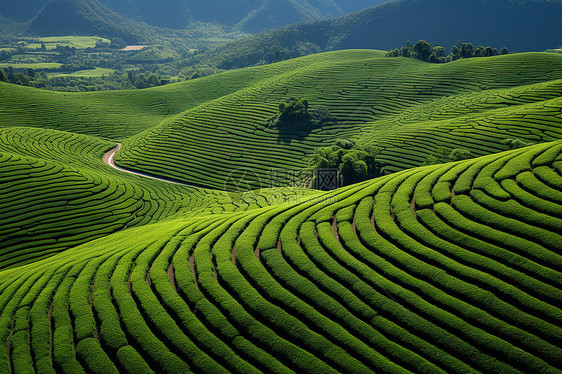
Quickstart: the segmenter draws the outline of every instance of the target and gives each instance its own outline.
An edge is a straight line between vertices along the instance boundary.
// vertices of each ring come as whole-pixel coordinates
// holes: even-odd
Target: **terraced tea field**
[[[0,269],[17,266],[51,256],[72,247],[107,235],[117,231],[158,221],[178,213],[189,214],[229,212],[268,205],[270,201],[282,201],[297,196],[312,194],[304,190],[290,190],[283,193],[265,191],[247,198],[233,199],[223,192],[180,186],[121,173],[107,167],[102,161],[103,154],[115,145],[111,142],[82,135],[52,130],[12,127],[0,129],[0,220],[2,224],[0,228]]]
[[[463,162],[413,169],[310,198],[300,203],[275,205],[242,212],[173,219],[126,230],[68,250],[56,256],[0,273],[0,334],[5,349],[0,351],[0,364],[3,372],[93,372],[97,373],[138,372],[392,372],[558,372],[562,369],[561,318],[562,140]]]
[[[466,373],[561,373],[562,364],[562,55],[536,53],[469,59],[440,65],[399,58],[383,58],[379,51],[339,51],[227,73],[148,90],[69,94],[0,84],[0,373],[369,373],[373,372]],[[388,175],[329,192],[306,189],[308,157],[318,148],[333,144],[343,137],[362,145],[377,147]],[[314,106],[324,106],[338,121],[309,132],[281,130],[269,124],[280,103],[290,97],[305,98]],[[420,167],[437,150],[462,149],[477,157],[462,161]],[[506,138],[532,145],[507,151]]]
[[[247,168],[257,176],[252,187],[258,188],[274,168],[301,170],[307,165],[307,157],[319,147],[331,145],[339,138],[350,138],[361,144],[376,146],[381,149],[380,157],[387,165],[387,171],[393,172],[421,165],[436,147],[464,148],[476,156],[507,150],[500,142],[507,138],[517,138],[532,142],[551,141],[562,138],[560,129],[562,102],[562,56],[550,54],[523,54],[484,59],[468,59],[449,64],[429,64],[410,59],[375,58],[367,53],[355,52],[346,60],[322,61],[316,56],[305,58],[310,64],[292,70],[290,74],[280,74],[194,108],[123,142],[123,151],[116,154],[116,162],[125,167],[189,183],[205,182],[205,186],[221,188],[232,169]],[[278,113],[278,104],[290,96],[307,98],[312,106],[324,106],[338,120],[337,124],[316,129],[309,133],[270,128],[267,121]],[[285,64],[277,64],[267,69],[284,68]],[[278,186],[286,185],[290,181],[280,179]]]

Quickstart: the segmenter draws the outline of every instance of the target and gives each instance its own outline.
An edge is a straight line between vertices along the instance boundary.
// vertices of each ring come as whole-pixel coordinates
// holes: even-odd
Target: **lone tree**
[[[470,58],[474,56],[474,48],[472,44],[470,43],[463,43],[460,50],[462,58]]]
[[[0,82],[4,82],[5,81],[5,77],[3,72],[4,71],[0,70]]]
[[[304,99],[297,99],[291,98],[285,103],[279,104],[279,112],[278,122],[281,123],[286,124],[288,127],[297,128],[301,125],[307,122],[309,118],[309,102]]]
[[[431,44],[424,40],[421,40],[415,44],[413,48],[415,50],[413,51],[417,53],[419,59],[423,61],[428,61],[430,56],[432,52]]]

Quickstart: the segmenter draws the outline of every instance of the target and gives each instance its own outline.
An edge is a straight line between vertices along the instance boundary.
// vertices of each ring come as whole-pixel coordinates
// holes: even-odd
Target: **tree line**
[[[488,57],[500,55],[505,55],[509,53],[507,48],[503,47],[499,50],[489,46],[479,46],[475,47],[470,43],[457,42],[451,49],[449,54],[445,55],[446,50],[444,46],[434,45],[424,40],[420,40],[414,46],[408,41],[404,47],[391,50],[385,55],[388,57],[400,57],[415,58],[424,61],[434,63],[446,63],[465,58],[482,57]]]
[[[45,89],[57,91],[79,92],[90,91],[113,90],[141,89],[165,85],[173,82],[169,77],[153,73],[149,70],[145,72],[140,71],[138,72],[129,71],[126,75],[125,73],[117,72],[101,76],[95,76],[85,77],[65,75],[53,76],[48,76],[45,71],[37,71],[31,68],[19,69],[9,67],[6,69],[0,69],[0,82]],[[64,71],[72,71],[71,67],[63,66]]]

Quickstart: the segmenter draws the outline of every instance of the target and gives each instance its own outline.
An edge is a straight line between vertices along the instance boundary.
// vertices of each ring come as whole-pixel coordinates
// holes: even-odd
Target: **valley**
[[[560,1],[464,1],[456,3],[433,0],[358,1],[330,0],[237,0],[226,4],[220,1],[168,0],[158,3],[141,0],[27,0],[17,4],[0,1],[0,245],[0,373],[96,374],[119,373],[562,373],[562,57],[555,17]],[[452,16],[461,12],[469,18],[497,15],[501,8],[506,17],[494,19],[514,32],[510,37],[488,22],[479,30]],[[520,23],[523,13],[533,20]]]

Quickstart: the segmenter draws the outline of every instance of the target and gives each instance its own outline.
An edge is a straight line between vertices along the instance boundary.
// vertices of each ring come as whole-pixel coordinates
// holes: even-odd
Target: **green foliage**
[[[503,145],[507,145],[509,149],[516,149],[525,147],[535,144],[531,142],[526,142],[520,139],[514,138],[516,139],[509,138],[505,138],[507,139],[503,139],[500,143]]]
[[[341,186],[346,186],[380,176],[383,172],[383,164],[376,159],[379,150],[369,147],[359,147],[347,139],[336,141],[336,145],[317,150],[312,157],[311,164],[312,171],[316,171],[320,169],[333,169],[338,171],[338,176]]]
[[[475,48],[471,43],[458,43],[451,48],[449,55],[445,57],[445,47],[441,46],[433,46],[425,40],[421,40],[413,46],[409,43],[405,46],[399,49],[390,50],[386,55],[388,57],[410,57],[418,59],[422,61],[434,63],[442,63],[455,61],[462,58],[483,57],[490,57],[500,55],[505,55],[509,53],[507,48],[503,47],[499,53],[496,48],[479,46]]]
[[[425,165],[433,165],[446,163],[450,162],[470,159],[475,157],[470,150],[462,148],[451,149],[446,147],[440,147],[435,150],[431,154],[427,156],[424,162]]]
[[[276,117],[270,120],[271,124],[279,129],[287,129],[308,132],[315,128],[321,127],[328,123],[337,123],[337,119],[331,116],[327,108],[323,107],[310,107],[308,100],[302,98],[298,99],[294,98],[290,98],[279,104],[279,112]]]
[[[286,127],[296,129],[302,129],[307,130],[312,127],[311,117],[309,111],[309,104],[308,100],[291,98],[286,100],[286,102],[279,104],[279,113],[276,122],[276,126],[281,127]]]

